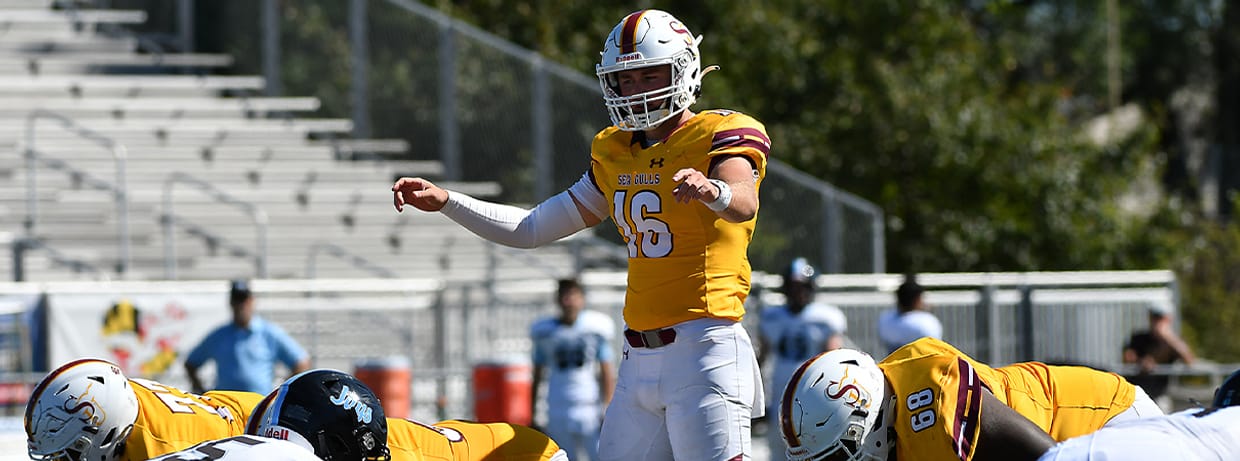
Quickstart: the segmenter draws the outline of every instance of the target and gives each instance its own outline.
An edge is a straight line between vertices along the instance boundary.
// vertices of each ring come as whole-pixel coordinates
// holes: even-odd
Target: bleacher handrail
[[[40,158],[36,145],[37,141],[37,127],[39,119],[48,119],[58,122],[62,128],[79,137],[107,149],[112,155],[115,166],[115,183],[110,185],[101,180],[96,186],[108,190],[113,194],[117,215],[118,249],[119,253],[116,269],[118,276],[123,277],[127,274],[130,264],[130,235],[128,214],[129,204],[126,178],[127,150],[125,145],[95,130],[82,126],[73,119],[52,111],[37,109],[29,112],[26,118],[24,142],[17,147],[24,152],[26,166],[27,204],[25,230],[27,239],[37,239],[35,234],[38,214],[37,181],[37,162]],[[75,172],[68,164],[64,163],[65,168]],[[78,171],[74,174],[82,175],[86,173]]]
[[[33,238],[19,238],[11,241],[13,256],[13,277],[15,282],[25,282],[24,267],[24,256],[27,251],[36,249],[44,251],[47,255],[50,261],[54,264],[68,267],[75,272],[89,271],[95,274],[102,280],[108,280],[107,273],[95,265],[81,259],[70,256],[48,245],[41,240]]]
[[[378,265],[363,257],[350,252],[343,247],[333,243],[320,241],[312,244],[308,250],[305,274],[307,279],[313,279],[317,278],[316,267],[316,258],[319,253],[325,253],[345,261],[358,268],[383,278],[398,278],[397,273]]]
[[[197,190],[219,203],[242,209],[251,217],[256,229],[256,248],[254,253],[256,276],[260,278],[267,278],[267,236],[268,220],[266,212],[258,205],[235,197],[209,182],[201,180],[183,172],[176,171],[169,174],[164,183],[163,196],[164,209],[161,224],[164,230],[165,242],[165,279],[176,280],[176,256],[175,233],[176,217],[173,208],[173,196],[174,186],[180,182],[197,186]],[[204,228],[198,231],[210,235]]]

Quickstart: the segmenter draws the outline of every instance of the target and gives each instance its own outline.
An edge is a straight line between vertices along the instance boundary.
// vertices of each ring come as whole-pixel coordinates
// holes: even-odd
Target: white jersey
[[[881,342],[887,353],[892,352],[909,343],[923,337],[942,339],[942,325],[938,318],[926,311],[916,310],[901,314],[896,308],[891,308],[881,314],[878,323],[877,331]]]
[[[184,450],[153,458],[148,461],[251,461],[255,460],[274,461],[321,461],[314,453],[294,443],[283,440],[249,435],[243,435],[217,440],[204,442]]]
[[[1240,406],[1214,410],[1192,409],[1164,416],[1137,419],[1105,427],[1091,434],[1070,439],[1055,446],[1041,457],[1038,461],[1140,461],[1144,460],[1157,461],[1175,460],[1180,461],[1229,461],[1240,460]]]
[[[760,320],[760,327],[763,337],[775,358],[775,366],[771,375],[769,398],[773,402],[778,402],[786,384],[800,364],[817,354],[824,351],[828,340],[838,334],[845,334],[847,327],[847,319],[838,307],[828,304],[815,302],[807,305],[797,314],[793,314],[786,306],[777,306],[763,309]]]
[[[612,360],[614,355],[611,343],[614,336],[615,326],[614,321],[606,315],[596,311],[582,310],[573,325],[564,325],[557,316],[540,319],[531,326],[530,333],[534,346],[533,358],[534,366],[549,368],[547,383],[547,399],[549,408],[559,408],[567,405],[582,404],[599,404],[601,397],[598,375],[598,363]]]

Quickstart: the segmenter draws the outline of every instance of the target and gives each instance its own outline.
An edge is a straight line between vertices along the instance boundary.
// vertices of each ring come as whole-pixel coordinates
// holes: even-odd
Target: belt
[[[637,348],[658,348],[674,342],[676,338],[676,331],[672,328],[663,328],[665,329],[640,331],[629,329],[625,329],[624,334],[626,339],[630,346]]]

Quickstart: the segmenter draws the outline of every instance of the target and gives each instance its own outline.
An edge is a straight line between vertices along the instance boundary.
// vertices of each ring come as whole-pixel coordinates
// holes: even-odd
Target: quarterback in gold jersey
[[[591,146],[591,166],[576,184],[530,209],[485,202],[454,191],[449,192],[422,178],[401,178],[392,188],[398,212],[407,204],[424,211],[438,211],[478,235],[494,242],[521,248],[539,247],[611,218],[627,245],[629,268],[624,314],[626,341],[616,389],[601,430],[599,452],[602,460],[664,460],[725,461],[750,459],[750,419],[764,414],[763,393],[753,347],[740,322],[751,282],[747,253],[758,210],[758,189],[764,179],[771,143],[762,124],[747,115],[727,110],[690,111],[700,91],[702,76],[717,67],[702,68],[698,45],[702,40],[672,15],[655,9],[630,13],[614,27],[605,42],[596,73],[613,125],[596,134]]]
[[[27,405],[24,422],[30,458],[41,460],[139,461],[187,448],[201,442],[244,434],[247,417],[263,396],[249,392],[215,391],[200,395],[190,394],[173,387],[142,379],[127,379],[116,365],[102,360],[84,359],[68,363],[47,375],[32,393]]]
[[[781,403],[780,420],[790,459],[914,459],[936,461],[1035,460],[1055,442],[1094,432],[1106,425],[1137,418],[1161,415],[1161,411],[1143,391],[1115,374],[1082,367],[1046,365],[1035,361],[994,368],[976,361],[946,343],[932,338],[923,338],[898,349],[877,364],[866,354],[851,349],[825,353],[806,361],[796,372]]]

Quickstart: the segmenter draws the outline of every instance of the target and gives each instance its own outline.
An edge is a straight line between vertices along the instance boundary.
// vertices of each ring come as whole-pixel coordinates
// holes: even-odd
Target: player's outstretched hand
[[[679,183],[673,191],[676,201],[687,204],[695,200],[700,200],[708,203],[713,201],[718,198],[719,190],[714,184],[710,183],[708,178],[698,170],[691,168],[686,168],[678,171],[672,176],[672,181]]]
[[[403,177],[396,181],[392,188],[394,195],[394,205],[397,211],[401,212],[406,204],[411,205],[423,211],[431,212],[440,211],[448,200],[448,192],[429,181],[422,178]]]

